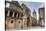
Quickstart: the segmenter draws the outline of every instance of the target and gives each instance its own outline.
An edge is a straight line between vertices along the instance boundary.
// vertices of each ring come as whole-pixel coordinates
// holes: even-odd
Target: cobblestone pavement
[[[27,29],[27,30],[31,30],[31,29],[43,29],[43,27],[40,27],[40,26],[35,26],[30,28],[30,29]],[[16,30],[16,29],[6,29],[6,31],[20,31],[20,30]],[[24,30],[26,30],[25,28]],[[23,29],[22,29],[23,30]]]

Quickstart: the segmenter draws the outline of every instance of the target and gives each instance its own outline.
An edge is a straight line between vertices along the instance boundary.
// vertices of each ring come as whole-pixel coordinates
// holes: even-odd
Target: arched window
[[[11,12],[10,10],[10,16],[14,15],[13,14],[12,10]]]
[[[16,17],[17,14],[16,11],[14,16]]]
[[[19,12],[18,15],[18,19],[20,15],[20,14]]]

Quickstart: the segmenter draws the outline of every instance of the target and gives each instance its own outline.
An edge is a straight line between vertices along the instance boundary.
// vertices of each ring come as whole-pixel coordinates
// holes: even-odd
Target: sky
[[[38,11],[39,8],[45,7],[45,3],[41,2],[36,2],[24,1],[19,1],[20,6],[23,2],[28,8],[29,8],[31,12],[31,16],[33,16],[32,12],[34,11],[35,8],[37,20],[39,20],[39,16]]]
[[[27,1],[29,2],[25,1],[19,1],[20,5],[23,3],[31,10],[35,9],[37,12],[37,9],[44,6],[44,3],[40,2],[33,2]]]

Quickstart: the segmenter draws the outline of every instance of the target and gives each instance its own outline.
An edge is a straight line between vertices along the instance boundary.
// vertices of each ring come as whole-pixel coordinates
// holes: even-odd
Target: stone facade
[[[45,8],[43,7],[44,8],[39,8],[39,20],[40,26],[45,26]]]
[[[10,7],[8,9],[7,7],[5,11],[6,23],[6,29],[25,29],[32,26],[32,22],[30,13],[27,11],[30,11],[26,9],[29,9],[25,6],[27,5],[22,4],[21,7],[17,1],[13,1],[11,2],[5,1],[8,3],[10,3]],[[28,14],[27,15],[27,13],[28,13]],[[30,15],[30,16],[29,17],[29,15]]]

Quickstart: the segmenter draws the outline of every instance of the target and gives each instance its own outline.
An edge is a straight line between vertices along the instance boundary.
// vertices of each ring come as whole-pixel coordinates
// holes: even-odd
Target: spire
[[[34,9],[33,13],[33,17],[36,18],[36,12],[34,8],[33,11]]]
[[[34,8],[33,11],[34,9],[33,14],[36,14],[36,12]]]

